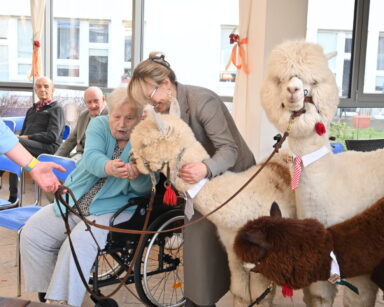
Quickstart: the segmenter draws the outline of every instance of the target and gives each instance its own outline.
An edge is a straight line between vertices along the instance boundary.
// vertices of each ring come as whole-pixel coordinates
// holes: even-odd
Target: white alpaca
[[[289,170],[286,161],[287,155],[279,153],[246,188],[229,203],[208,218],[217,226],[219,236],[228,254],[229,265],[231,272],[231,292],[234,294],[234,306],[247,306],[251,301],[250,292],[254,301],[266,288],[270,282],[260,275],[252,273],[252,289],[249,289],[249,274],[235,256],[233,249],[234,238],[238,229],[251,219],[268,214],[272,201],[277,201],[283,208],[283,216],[295,216],[294,195],[289,186],[290,180]],[[191,128],[180,119],[169,115],[157,115],[156,118],[161,120],[161,124],[149,116],[135,128],[131,136],[132,151],[138,167],[141,172],[148,173],[148,167],[152,171],[161,171],[166,175],[166,162],[170,168],[170,179],[178,191],[186,193],[192,186],[176,176],[178,170],[183,164],[202,161],[208,157],[207,152],[195,138]],[[194,199],[194,205],[203,215],[216,208],[237,191],[256,171],[261,166],[259,165],[240,173],[227,172],[208,181]],[[269,295],[260,306],[271,306],[273,296]]]
[[[359,213],[371,205],[384,195],[384,186],[383,182],[384,170],[383,162],[384,156],[383,150],[368,153],[354,152],[346,152],[334,155],[329,147],[328,133],[321,135],[315,131],[315,126],[318,122],[327,126],[334,115],[339,101],[338,92],[334,77],[328,66],[327,59],[319,45],[301,41],[285,42],[276,48],[272,53],[269,60],[266,79],[262,87],[261,96],[263,106],[270,120],[281,131],[286,131],[291,117],[296,111],[305,110],[292,120],[292,124],[288,140],[289,148],[294,156],[306,156],[305,161],[318,155],[311,164],[303,167],[298,187],[295,191],[298,218],[306,218],[315,217],[328,226],[338,223]],[[343,302],[345,306],[374,306],[377,288],[369,279],[367,275],[350,279],[350,282],[357,286],[360,292],[359,297],[346,288]],[[311,306],[331,306],[336,292],[335,288],[329,282],[318,282],[304,290],[304,301]],[[312,103],[309,98],[304,99],[305,95],[312,98]]]

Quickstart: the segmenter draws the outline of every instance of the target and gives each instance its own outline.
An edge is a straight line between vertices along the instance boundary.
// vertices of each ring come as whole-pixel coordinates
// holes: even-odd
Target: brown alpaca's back
[[[384,211],[384,198],[382,198],[373,205],[358,215],[343,222],[332,226],[327,229],[332,235],[334,243],[334,250],[338,260],[341,270],[341,274],[343,278],[356,276],[364,274],[371,273],[376,266],[384,259],[384,229],[383,225]]]
[[[296,289],[303,288],[316,281],[329,279],[331,262],[330,252],[334,250],[340,267],[342,278],[354,277],[375,272],[384,271],[384,234],[382,222],[384,215],[384,197],[372,206],[356,216],[326,229],[320,222],[314,219],[305,219],[301,220],[277,217],[262,217],[249,222],[239,230],[234,243],[234,249],[237,255],[243,262],[256,264],[254,271],[262,274],[279,285],[287,284]],[[375,277],[374,281],[380,286],[384,282],[378,272],[379,280]]]

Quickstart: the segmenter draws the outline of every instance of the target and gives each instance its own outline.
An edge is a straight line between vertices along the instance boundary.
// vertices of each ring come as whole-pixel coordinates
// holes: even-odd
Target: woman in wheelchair
[[[91,120],[86,133],[86,141],[84,155],[64,184],[71,189],[78,201],[80,209],[85,216],[99,224],[108,225],[111,216],[128,202],[130,198],[149,195],[151,188],[151,181],[148,175],[140,174],[135,166],[129,163],[129,154],[131,146],[129,141],[131,132],[135,125],[139,122],[143,109],[127,99],[126,88],[118,88],[112,92],[108,99],[109,111],[109,116],[100,116]],[[45,298],[52,303],[64,303],[74,306],[81,306],[85,292],[85,288],[81,280],[72,256],[64,224],[57,204],[51,204],[42,208],[27,222],[21,234],[21,256],[24,272],[25,283],[27,291],[46,293]],[[97,246],[90,233],[86,231],[84,223],[74,214],[69,214],[68,222],[71,228],[71,238],[84,275],[88,277],[97,254]],[[101,248],[105,246],[108,232],[92,226],[92,232]],[[122,222],[130,219],[134,209],[128,210],[119,215],[116,222]]]

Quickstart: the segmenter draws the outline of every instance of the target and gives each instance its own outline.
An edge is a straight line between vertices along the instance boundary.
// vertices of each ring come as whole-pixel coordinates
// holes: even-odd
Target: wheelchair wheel
[[[97,277],[97,281],[100,286],[107,284],[111,281],[117,280],[120,275],[125,271],[124,267],[118,262],[122,262],[123,256],[121,252],[114,252],[116,253],[105,254],[97,256],[96,260],[92,269],[89,283],[94,284],[95,275]]]
[[[152,306],[170,306],[174,307],[184,305],[185,301],[184,294],[184,278],[183,255],[183,243],[181,231],[178,233],[170,233],[145,235],[144,243],[140,249],[134,269],[135,280],[135,284],[137,292],[145,305]],[[148,230],[163,230],[179,226],[184,224],[184,214],[182,209],[176,209],[167,212],[159,216],[148,228]]]

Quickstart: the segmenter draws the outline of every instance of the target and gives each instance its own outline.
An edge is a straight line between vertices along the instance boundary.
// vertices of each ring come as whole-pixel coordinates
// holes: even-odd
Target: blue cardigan
[[[106,177],[105,168],[106,163],[111,159],[116,144],[116,140],[111,134],[109,127],[108,116],[99,116],[92,119],[89,124],[86,133],[86,139],[84,153],[83,157],[78,163],[75,170],[70,174],[64,184],[71,189],[78,200],[83,195],[101,178]],[[140,175],[137,179],[133,180],[123,179],[109,176],[102,187],[95,196],[90,206],[90,214],[97,215],[116,212],[118,209],[126,204],[130,198],[148,195],[151,190],[151,181],[149,175]],[[129,153],[131,149],[131,145],[129,141],[119,158],[125,162],[129,162]],[[55,203],[56,214],[60,215],[60,211]],[[133,212],[135,208],[130,208],[127,212]],[[71,200],[69,205],[73,206],[73,201]]]
[[[15,135],[4,123],[2,119],[0,121],[0,154],[2,154],[6,153],[12,149],[19,142],[17,137]]]

